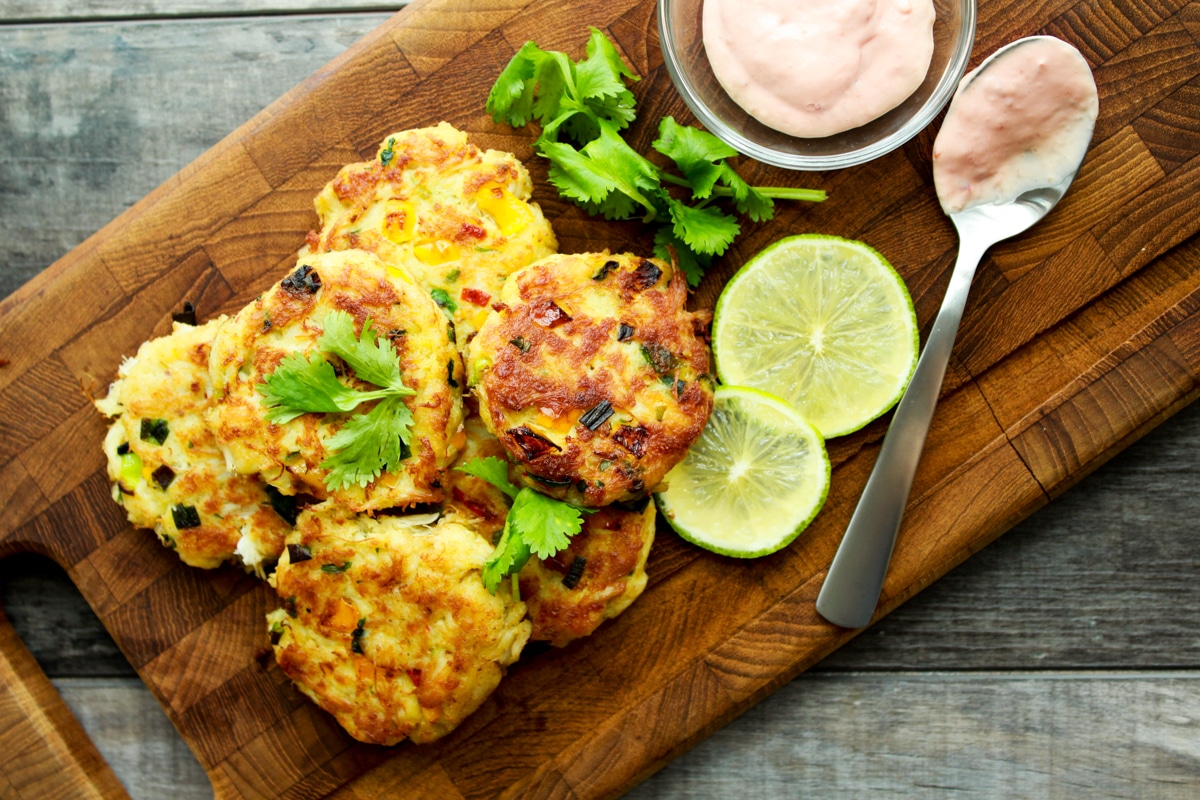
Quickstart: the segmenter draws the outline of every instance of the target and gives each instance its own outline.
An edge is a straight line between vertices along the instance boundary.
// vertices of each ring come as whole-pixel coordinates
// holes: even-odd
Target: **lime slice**
[[[718,375],[723,383],[756,387],[785,399],[828,439],[855,431],[884,413],[899,400],[915,369],[920,341],[912,301],[902,279],[879,253],[863,243],[830,236],[802,235],[783,239],[751,258],[728,283],[717,302],[713,326],[713,347]]]
[[[716,389],[713,413],[701,435],[678,465],[665,478],[668,488],[655,496],[659,507],[669,524],[685,539],[704,548],[727,555],[747,558],[775,552],[791,542],[812,521],[824,502],[830,481],[830,464],[821,435],[790,406],[778,398],[753,388],[722,386]]]

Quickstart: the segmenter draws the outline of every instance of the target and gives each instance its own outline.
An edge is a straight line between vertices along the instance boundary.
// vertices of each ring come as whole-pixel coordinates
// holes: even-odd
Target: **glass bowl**
[[[763,125],[740,108],[723,89],[710,68],[702,38],[702,0],[658,0],[658,22],[661,45],[667,69],[680,94],[700,122],[714,134],[745,155],[775,166],[801,170],[824,170],[854,166],[886,154],[914,137],[934,119],[952,96],[967,67],[974,40],[976,20],[976,0],[935,0],[934,47],[930,68],[922,85],[900,105],[866,125],[827,137],[809,139],[791,136]]]

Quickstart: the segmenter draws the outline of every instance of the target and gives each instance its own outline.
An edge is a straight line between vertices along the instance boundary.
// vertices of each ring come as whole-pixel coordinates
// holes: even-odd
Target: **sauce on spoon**
[[[703,0],[703,41],[713,72],[732,100],[766,126],[799,137],[811,138],[827,136],[861,126],[898,106],[921,85],[930,66],[933,50],[934,0]]]
[[[962,79],[934,145],[933,166],[936,191],[947,214],[983,204],[1008,201],[1031,189],[1058,184],[1076,172],[1090,141],[1098,111],[1097,90],[1087,61],[1073,46],[1056,38],[1041,36],[1020,40],[994,54]]]

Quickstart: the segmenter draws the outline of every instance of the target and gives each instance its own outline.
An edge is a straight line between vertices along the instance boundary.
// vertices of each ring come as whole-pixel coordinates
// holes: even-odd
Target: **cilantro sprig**
[[[485,586],[493,595],[505,577],[518,574],[533,554],[543,559],[554,555],[567,547],[571,537],[579,533],[582,527],[582,515],[591,511],[544,495],[528,487],[519,488],[508,480],[508,463],[502,458],[491,456],[483,458],[475,458],[455,468],[490,483],[506,495],[511,502],[504,528],[492,554],[485,563],[482,575]]]
[[[316,343],[317,352],[309,354],[291,353],[256,388],[263,397],[268,419],[276,423],[286,423],[306,413],[349,414],[364,402],[379,400],[367,413],[350,416],[339,430],[323,442],[330,456],[319,465],[328,472],[324,481],[329,490],[336,491],[354,485],[365,486],[409,457],[413,417],[402,398],[416,393],[403,382],[397,353],[388,340],[377,336],[369,317],[364,323],[361,335],[355,336],[353,318],[344,311],[332,311],[322,321],[323,333]],[[326,354],[340,358],[360,381],[380,387],[374,390],[357,389],[342,383]]]
[[[670,159],[679,174],[668,172],[633,149],[620,134],[636,117],[635,99],[627,84],[640,79],[623,62],[614,45],[603,33],[593,27],[584,59],[574,62],[563,52],[545,51],[528,41],[500,74],[489,95],[486,108],[495,121],[519,127],[535,120],[543,126],[534,148],[550,162],[549,179],[559,192],[592,213],[611,219],[638,219],[658,225],[654,242],[655,255],[668,261],[673,252],[690,285],[697,286],[713,257],[723,254],[742,229],[736,217],[713,203],[727,198],[736,210],[756,222],[772,219],[775,199],[824,201],[825,191],[780,187],[750,187],[726,161],[739,153],[713,135],[694,127],[680,125],[671,117],[662,118],[653,149]],[[671,193],[670,186],[687,190]]]

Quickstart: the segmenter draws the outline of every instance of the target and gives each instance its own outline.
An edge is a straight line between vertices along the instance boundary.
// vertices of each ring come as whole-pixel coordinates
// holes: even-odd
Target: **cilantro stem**
[[[824,202],[827,198],[827,194],[824,190],[784,187],[766,187],[754,186],[753,189],[764,196],[775,199],[782,199],[815,202]],[[665,172],[660,172],[661,180],[685,188],[692,188],[691,184],[684,178]],[[714,186],[711,191],[711,195],[715,197],[733,197],[733,192],[730,188],[723,186]]]
[[[775,199],[782,199],[815,202],[824,202],[827,198],[827,193],[823,190],[783,187],[752,187],[762,195]],[[732,196],[732,191],[726,187],[718,186],[713,189],[713,195],[724,196]]]

